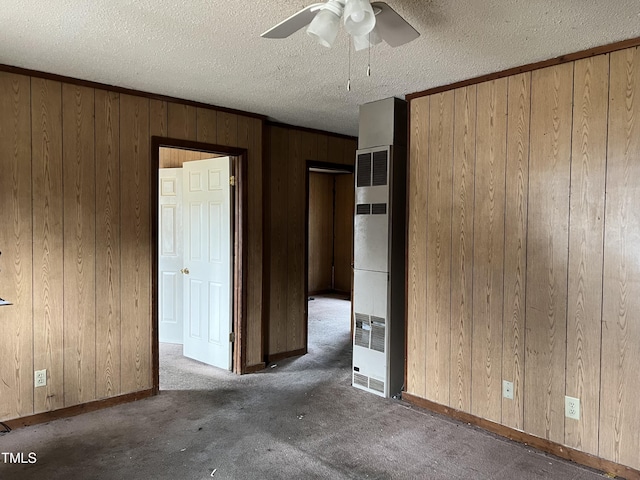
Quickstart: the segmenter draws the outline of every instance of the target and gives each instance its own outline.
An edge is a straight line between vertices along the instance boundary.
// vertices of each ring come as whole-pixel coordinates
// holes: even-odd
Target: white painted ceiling
[[[348,55],[346,34],[342,30],[332,50],[316,44],[302,30],[285,40],[262,39],[259,34],[315,0],[4,0],[0,1],[0,63],[263,114],[276,121],[352,135],[357,135],[358,105],[392,96],[403,98],[405,94],[621,40],[640,36],[640,0],[387,0],[423,35],[416,41],[395,49],[383,44],[372,49],[372,77],[366,78],[367,51],[353,54],[351,93],[346,90]]]

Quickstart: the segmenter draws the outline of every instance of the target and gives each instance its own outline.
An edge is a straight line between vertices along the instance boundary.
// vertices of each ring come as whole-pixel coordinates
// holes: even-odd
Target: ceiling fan
[[[421,36],[409,23],[385,2],[377,2],[371,3],[367,0],[328,0],[323,3],[315,3],[306,7],[265,32],[260,36],[265,38],[282,39],[289,36],[308,25],[307,33],[325,47],[331,47],[336,39],[340,22],[342,19],[346,31],[353,37],[356,50],[360,50],[379,43],[383,40],[392,47],[396,47],[406,44]]]

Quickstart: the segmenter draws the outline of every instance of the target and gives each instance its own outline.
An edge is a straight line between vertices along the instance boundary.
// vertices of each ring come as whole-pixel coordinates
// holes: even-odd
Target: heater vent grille
[[[387,204],[385,203],[374,203],[376,204],[372,204],[371,213],[375,215],[383,215],[387,213]]]
[[[372,186],[380,186],[387,185],[388,167],[388,162],[387,151],[373,152],[373,179]]]
[[[371,205],[369,204],[357,204],[356,209],[356,214],[359,215],[367,215],[371,213]]]
[[[357,313],[355,315],[355,334],[354,345],[362,347],[369,348],[370,340],[370,334],[371,326],[370,321],[368,315]]]
[[[353,384],[361,386],[367,388],[369,387],[368,382],[369,378],[366,376],[358,373],[354,373],[353,376]]]
[[[359,313],[355,313],[355,322],[354,345],[384,353],[385,351],[386,329],[386,322],[385,318],[367,315]]]
[[[372,171],[371,156],[370,152],[365,154],[359,154],[357,158],[357,172],[356,177],[357,187],[367,187],[371,186],[371,175]]]
[[[371,344],[370,348],[377,351],[381,352],[385,352],[385,320],[384,318],[372,316],[371,319]]]
[[[370,378],[369,381],[369,388],[378,392],[383,393],[384,393],[384,382],[376,379]]]

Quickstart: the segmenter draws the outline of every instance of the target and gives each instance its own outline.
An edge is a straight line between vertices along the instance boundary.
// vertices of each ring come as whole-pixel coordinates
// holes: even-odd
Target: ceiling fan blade
[[[282,39],[291,35],[310,23],[318,12],[325,3],[315,3],[304,8],[265,32],[260,36],[265,38]]]
[[[371,6],[375,9],[380,9],[380,13],[376,14],[376,26],[383,40],[392,47],[397,47],[406,44],[416,39],[421,35],[407,21],[388,5],[384,2],[374,2]]]

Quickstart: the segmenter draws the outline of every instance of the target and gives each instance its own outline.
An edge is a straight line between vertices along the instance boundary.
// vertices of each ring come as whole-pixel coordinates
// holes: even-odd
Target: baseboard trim
[[[351,293],[350,291],[334,290],[332,293],[336,295],[343,295],[350,298],[348,299],[351,300]]]
[[[323,290],[319,290],[309,291],[308,294],[309,297],[314,296],[332,294],[330,293],[334,293],[334,290],[330,289],[325,289]]]
[[[578,450],[490,421],[416,396],[403,391],[402,399],[411,404],[454,419],[477,426],[495,434],[517,442],[522,443],[558,457],[629,480],[640,480],[640,471]]]
[[[13,430],[20,428],[48,422],[59,419],[70,417],[103,409],[122,404],[137,401],[154,395],[154,389],[149,389],[91,402],[32,415],[10,420],[2,421],[3,424]]]
[[[283,352],[271,355],[268,355],[267,359],[267,363],[271,363],[279,361],[288,358],[292,357],[299,356],[306,354],[307,352],[306,347],[301,349],[295,350],[287,352]]]
[[[254,373],[261,370],[265,369],[266,365],[264,362],[262,362],[254,365],[246,366],[243,373],[248,374]]]
[[[333,289],[327,289],[329,290],[325,290],[313,291],[308,293],[308,297],[324,295],[343,295],[349,297],[349,300],[351,300],[351,293],[352,292]]]

